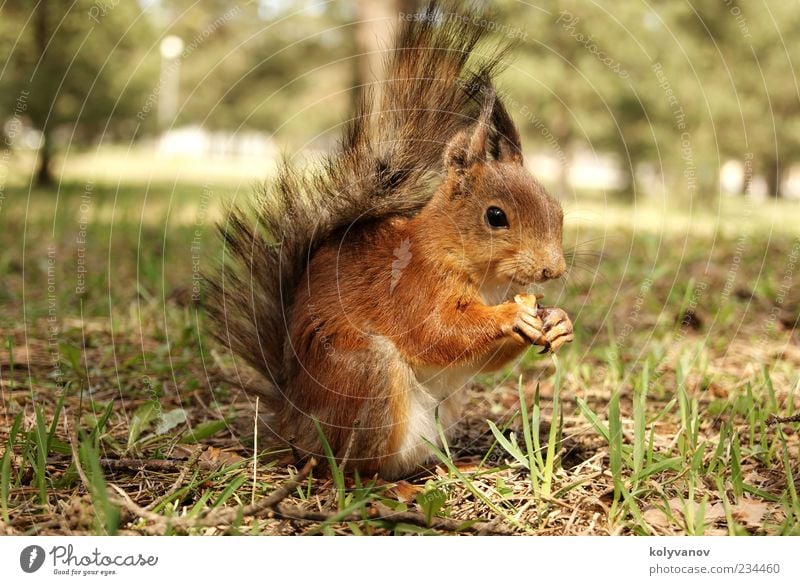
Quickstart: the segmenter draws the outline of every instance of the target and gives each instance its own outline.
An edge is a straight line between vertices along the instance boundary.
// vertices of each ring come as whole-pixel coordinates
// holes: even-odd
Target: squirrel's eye
[[[504,211],[498,207],[492,206],[487,209],[486,214],[486,220],[489,225],[494,228],[508,228],[509,226],[508,220]]]

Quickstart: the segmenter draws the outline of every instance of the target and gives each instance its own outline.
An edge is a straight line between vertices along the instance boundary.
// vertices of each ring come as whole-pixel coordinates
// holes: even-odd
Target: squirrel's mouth
[[[516,278],[508,277],[504,279],[499,279],[492,282],[484,282],[480,288],[481,295],[487,304],[494,305],[512,300],[517,294],[530,292],[531,283],[526,283]]]
[[[509,276],[510,283],[514,286],[528,288],[536,284],[536,281],[532,279],[530,280],[520,278],[515,274]],[[524,291],[517,291],[520,292],[526,292]]]
[[[537,288],[537,284],[534,280],[528,281],[519,278],[515,276],[511,276],[509,279],[509,285],[508,287],[511,299],[514,295],[522,293],[531,293],[535,292],[533,289]]]

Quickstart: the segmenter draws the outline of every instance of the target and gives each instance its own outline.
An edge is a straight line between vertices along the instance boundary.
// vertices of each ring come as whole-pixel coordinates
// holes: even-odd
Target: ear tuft
[[[492,155],[496,160],[504,162],[514,162],[521,165],[523,162],[520,135],[518,130],[512,119],[501,100],[497,99],[495,105],[492,115],[493,131],[491,139],[491,149]]]
[[[491,128],[491,120],[495,105],[495,93],[490,87],[485,92],[485,99],[479,116],[472,133],[468,135],[466,131],[461,131],[452,138],[445,150],[444,161],[445,166],[448,170],[452,169],[458,172],[463,172],[477,164],[486,163],[487,150]]]
[[[468,155],[471,164],[486,162],[488,138],[490,131],[492,114],[495,108],[496,98],[495,92],[491,86],[487,86],[484,92],[485,96],[479,117],[474,131],[470,141]]]

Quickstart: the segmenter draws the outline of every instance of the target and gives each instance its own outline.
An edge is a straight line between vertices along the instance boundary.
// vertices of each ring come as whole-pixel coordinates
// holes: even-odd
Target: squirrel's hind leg
[[[279,435],[302,455],[309,454],[325,460],[316,420],[338,463],[346,461],[347,471],[358,470],[362,477],[378,473],[387,480],[410,474],[415,468],[414,462],[397,459],[407,434],[408,414],[409,377],[392,344],[382,337],[358,334],[341,326],[336,336],[331,336],[323,343],[317,343],[318,339],[294,339],[297,367],[285,394],[285,400],[278,414]]]
[[[298,452],[324,458],[321,441],[314,420],[318,421],[338,463],[346,461],[347,471],[358,470],[362,477],[377,473],[384,479],[391,480],[409,476],[421,470],[423,465],[432,459],[432,453],[426,440],[436,445],[440,444],[436,420],[437,405],[442,426],[447,431],[457,423],[460,404],[456,396],[443,399],[434,396],[420,383],[411,367],[402,359],[392,343],[381,336],[369,336],[358,351],[336,352],[337,341],[332,339],[328,356],[298,356],[300,365],[286,395],[287,399],[279,416],[281,434]],[[313,351],[313,344],[304,346]]]

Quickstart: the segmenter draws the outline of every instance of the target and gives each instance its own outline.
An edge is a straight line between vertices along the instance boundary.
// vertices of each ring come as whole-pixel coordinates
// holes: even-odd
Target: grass
[[[249,185],[158,183],[92,184],[77,181],[62,184],[57,194],[10,186],[4,191],[0,260],[0,534],[167,534],[426,533],[481,530],[529,534],[800,534],[798,423],[774,423],[772,418],[795,416],[800,383],[797,319],[800,314],[800,241],[787,227],[800,221],[800,205],[783,202],[754,205],[727,199],[718,207],[666,210],[654,202],[640,202],[635,210],[594,199],[568,204],[566,244],[582,243],[569,279],[548,289],[546,302],[563,307],[575,321],[576,340],[555,358],[530,354],[509,370],[483,378],[468,393],[469,407],[453,441],[431,451],[432,466],[409,481],[389,483],[343,473],[328,456],[330,473],[314,470],[280,504],[305,515],[293,521],[278,509],[252,515],[240,514],[244,507],[285,487],[299,471],[285,464],[289,453],[259,448],[254,462],[253,402],[228,381],[235,362],[205,334],[204,316],[192,299],[198,258],[205,262],[220,252],[212,224],[222,200],[246,195]],[[220,511],[231,512],[224,523],[209,522]]]

